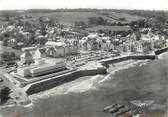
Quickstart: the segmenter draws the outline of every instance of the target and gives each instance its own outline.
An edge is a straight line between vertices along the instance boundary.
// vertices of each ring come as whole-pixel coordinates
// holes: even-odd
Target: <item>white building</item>
[[[41,59],[35,60],[35,63],[37,63],[29,66],[25,66],[19,67],[17,69],[17,75],[19,75],[23,77],[30,77],[39,76],[47,74],[54,72],[56,72],[60,70],[64,70],[66,67],[66,65],[63,59],[57,59],[43,58],[45,59]]]
[[[77,44],[75,45],[71,43],[67,44],[66,44],[63,42],[58,42],[48,41],[46,44],[46,49],[47,47],[46,54],[48,55],[55,58],[60,57],[64,57],[68,55],[77,54],[78,52],[78,48]]]

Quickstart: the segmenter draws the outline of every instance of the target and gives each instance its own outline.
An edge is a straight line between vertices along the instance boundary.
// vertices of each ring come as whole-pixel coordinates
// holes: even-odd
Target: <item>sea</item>
[[[128,106],[132,106],[131,101],[138,100],[144,102],[148,100],[152,100],[153,104],[149,105],[145,111],[149,117],[166,117],[167,108],[168,90],[168,53],[161,56],[159,60],[149,61],[141,61],[139,62],[135,61],[130,63],[126,65],[120,65],[120,69],[114,67],[115,72],[111,71],[107,76],[98,75],[93,77],[88,77],[77,80],[70,83],[64,84],[62,86],[58,87],[29,96],[32,102],[32,103],[26,106],[16,106],[4,108],[0,110],[0,117],[113,117],[109,112],[103,112],[103,108],[111,104],[115,103]]]

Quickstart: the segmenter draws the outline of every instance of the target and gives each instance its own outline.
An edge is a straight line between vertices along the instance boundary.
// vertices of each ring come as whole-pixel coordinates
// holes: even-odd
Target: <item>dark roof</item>
[[[42,53],[40,54],[44,54],[46,52],[46,48],[41,48],[38,50]]]

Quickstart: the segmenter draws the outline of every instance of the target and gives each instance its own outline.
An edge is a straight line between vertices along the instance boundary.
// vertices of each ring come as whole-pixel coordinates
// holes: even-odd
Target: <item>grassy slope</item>
[[[117,19],[120,18],[125,17],[128,22],[140,19],[145,19],[143,17],[135,15],[130,15],[126,13],[120,12],[121,13],[113,12],[107,12],[109,15],[110,16]]]
[[[87,28],[86,29],[86,30],[91,31],[96,31],[103,30],[106,29],[104,30],[108,29],[106,30],[117,31],[128,31],[132,29],[130,27],[122,26],[102,26],[98,25],[100,26],[95,26]]]
[[[70,26],[71,25],[73,25],[75,21],[82,21],[87,22],[89,17],[98,17],[100,16],[104,18],[105,19],[107,19],[113,21],[117,21],[118,18],[125,17],[128,22],[129,22],[133,20],[142,19],[143,17],[132,15],[131,15],[124,13],[118,13],[109,11],[109,13],[107,10],[108,15],[103,15],[102,12],[59,12],[43,13],[26,13],[26,15],[30,15],[33,16],[33,20],[34,18],[37,22],[40,16],[47,16],[52,18],[59,22],[59,23]],[[1,20],[0,22],[0,26],[2,24]]]

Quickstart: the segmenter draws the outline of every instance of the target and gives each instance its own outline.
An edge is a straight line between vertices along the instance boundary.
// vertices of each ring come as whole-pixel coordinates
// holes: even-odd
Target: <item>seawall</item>
[[[155,54],[158,55],[159,55],[167,51],[168,51],[168,47],[154,51]]]
[[[99,74],[105,74],[107,73],[106,68],[102,68],[100,69],[84,70],[79,70],[75,71],[62,75],[52,78],[49,78],[38,82],[32,83],[27,86],[28,88],[26,89],[26,93],[29,95],[42,91],[53,88],[53,87],[58,86],[62,84],[76,79],[80,77],[87,76],[93,76]]]
[[[114,58],[105,59],[100,61],[102,64],[107,65],[111,63],[115,63],[128,60],[132,59],[135,60],[140,60],[149,59],[153,60],[156,59],[156,55],[125,55],[127,56],[123,56]]]

